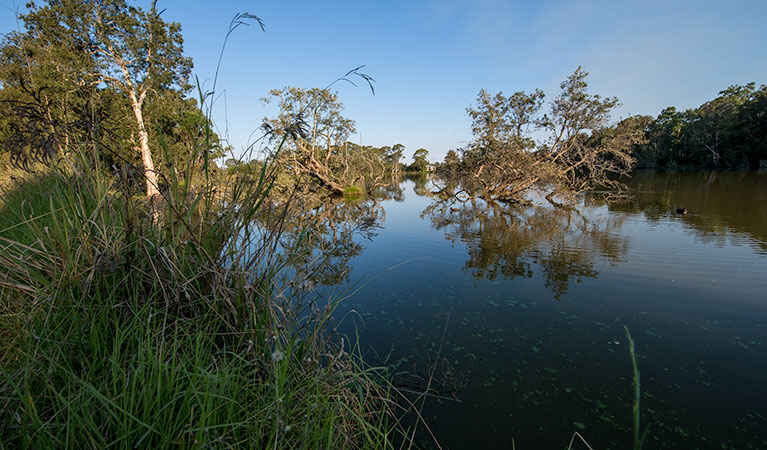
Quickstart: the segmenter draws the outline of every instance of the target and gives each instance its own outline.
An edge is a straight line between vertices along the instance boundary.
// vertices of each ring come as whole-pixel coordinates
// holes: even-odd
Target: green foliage
[[[427,159],[428,157],[428,151],[423,148],[418,148],[414,153],[412,157],[413,163],[406,169],[411,172],[423,172],[427,171],[427,166],[429,163]]]
[[[49,227],[55,225],[55,214],[50,212],[51,206],[50,201],[67,186],[74,181],[66,177],[52,174],[43,174],[26,181],[20,181],[16,183],[9,183],[2,188],[2,199],[0,211],[0,230],[2,230],[2,237],[26,245],[32,245],[36,239],[35,229]],[[28,221],[34,221],[36,227],[31,227]]]
[[[502,152],[510,148],[529,149],[534,147],[534,141],[525,135],[542,105],[544,95],[542,91],[538,90],[531,94],[516,92],[510,97],[505,97],[501,91],[493,97],[482,88],[479,93],[474,107],[467,108],[467,112],[472,120],[472,131],[475,137],[475,141],[467,152],[476,151],[482,157],[497,152]]]
[[[70,140],[81,139],[88,135],[91,107],[101,103],[94,100],[98,89],[91,84],[82,81],[82,71],[93,69],[93,61],[87,57],[70,42],[64,44],[52,42],[48,30],[59,25],[53,20],[47,19],[35,25],[28,22],[26,32],[12,32],[4,36],[0,53],[0,107],[4,111],[0,120],[0,137],[4,145],[0,148],[0,152],[8,152],[8,158],[18,165],[25,165],[32,161],[48,161],[53,155],[66,151]]]
[[[632,154],[637,149],[647,144],[646,128],[654,121],[651,116],[641,116],[637,115],[626,118],[611,126],[607,126],[593,131],[586,141],[586,145],[592,148],[604,148],[617,149],[623,154]],[[640,167],[647,162],[647,158],[637,163]],[[638,159],[642,156],[634,154],[634,156]]]
[[[610,187],[620,191],[623,187],[613,176],[628,173],[634,163],[626,144],[632,140],[623,135],[625,126],[617,128],[611,133],[605,132],[610,113],[618,104],[617,98],[605,98],[588,93],[587,74],[580,67],[560,85],[560,92],[550,104],[550,112],[540,115],[544,94],[539,89],[532,93],[517,92],[508,98],[501,93],[493,96],[481,89],[475,104],[466,109],[472,120],[473,140],[462,152],[460,163],[452,162],[452,169],[469,195],[492,201],[516,202],[525,201],[526,193],[538,191],[551,201],[555,194],[566,196],[597,187]],[[547,139],[537,142],[532,135],[533,129],[549,135]],[[603,134],[604,139],[589,139],[599,133]]]
[[[610,114],[618,104],[617,98],[604,98],[587,92],[586,72],[579,68],[560,85],[561,92],[551,103],[549,113],[539,115],[544,95],[539,89],[529,95],[520,91],[507,98],[501,93],[493,95],[481,90],[474,105],[467,110],[472,120],[474,139],[462,152],[460,159],[452,154],[441,172],[459,180],[470,195],[501,201],[523,201],[526,192],[539,191],[551,201],[554,194],[564,196],[594,188],[607,188],[620,195],[626,187],[615,178],[629,173],[634,167],[681,167],[700,166],[755,169],[767,165],[767,85],[757,89],[753,82],[744,86],[733,86],[721,92],[717,98],[694,109],[681,112],[672,107],[664,109],[657,118],[634,115],[609,126]],[[548,139],[536,142],[528,132],[532,129],[548,133]]]
[[[636,146],[634,151],[642,167],[713,167],[758,169],[761,161],[767,161],[767,147],[764,142],[767,131],[767,86],[763,85],[757,89],[754,82],[742,86],[734,85],[720,92],[716,98],[696,108],[680,112],[673,107],[666,108],[645,129],[647,142]]]
[[[0,329],[3,333],[0,380],[0,444],[11,447],[58,448],[77,446],[100,448],[240,447],[385,448],[392,446],[392,431],[383,401],[386,395],[352,354],[346,353],[324,328],[333,308],[316,314],[301,301],[301,290],[287,290],[279,274],[299,248],[273,253],[278,233],[261,234],[251,223],[264,207],[275,173],[265,165],[254,180],[230,179],[226,205],[217,200],[217,184],[188,183],[205,177],[170,178],[160,221],[154,219],[146,202],[138,201],[98,165],[99,158],[81,157],[73,169],[57,169],[32,183],[22,184],[4,194],[0,235]],[[266,222],[273,231],[280,228],[279,222]]]
[[[457,179],[457,175],[460,168],[461,163],[461,159],[459,155],[455,150],[452,149],[447,152],[442,164],[440,164],[437,171],[442,175],[454,181]],[[453,191],[454,187],[450,186],[450,190]]]
[[[184,91],[189,90],[188,78],[192,64],[190,59],[183,56],[181,26],[177,23],[167,23],[162,20],[153,3],[149,11],[129,4],[126,0],[95,1],[91,0],[71,0],[67,1],[52,1],[43,6],[32,5],[28,14],[21,16],[33,39],[37,38],[55,49],[66,48],[73,49],[78,59],[73,67],[86,83],[105,83],[120,90],[125,94],[148,95],[153,91],[178,89]]]
[[[287,135],[291,138],[276,156],[284,170],[292,175],[294,181],[310,180],[324,190],[336,194],[343,194],[346,187],[354,185],[363,186],[367,190],[390,183],[390,179],[399,173],[399,161],[405,148],[399,144],[392,147],[375,147],[358,145],[347,141],[355,129],[354,121],[342,116],[343,107],[336,94],[327,89],[287,87],[279,90],[272,90],[269,97],[262,99],[265,103],[278,102],[280,113],[276,118],[264,119],[264,128],[276,138],[276,142],[282,142],[282,136]]]
[[[155,159],[162,174],[174,169],[169,164],[171,159],[182,164],[194,153],[205,160],[219,156],[222,150],[208,120],[192,99],[184,98],[190,88],[188,78],[192,66],[191,59],[183,56],[180,24],[164,22],[153,6],[147,11],[120,0],[101,2],[78,0],[31,5],[28,13],[20,17],[24,30],[5,34],[1,48],[0,71],[0,141],[4,142],[0,155],[14,164],[26,167],[33,161],[48,163],[73,151],[97,151],[106,166],[154,166]],[[203,152],[197,151],[203,142],[210,144]]]
[[[444,160],[445,165],[452,166],[454,166],[460,163],[460,158],[456,151],[451,149],[447,153]]]
[[[364,192],[360,187],[356,186],[350,186],[344,189],[344,196],[355,197],[361,196],[364,195]]]

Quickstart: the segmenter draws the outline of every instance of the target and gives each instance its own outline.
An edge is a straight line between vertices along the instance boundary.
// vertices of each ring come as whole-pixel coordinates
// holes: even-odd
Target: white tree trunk
[[[157,173],[154,166],[152,157],[149,146],[148,137],[143,118],[142,108],[134,92],[132,90],[129,94],[134,114],[137,122],[138,128],[139,145],[141,153],[147,189],[147,196],[152,204],[159,198],[160,193],[158,188]]]

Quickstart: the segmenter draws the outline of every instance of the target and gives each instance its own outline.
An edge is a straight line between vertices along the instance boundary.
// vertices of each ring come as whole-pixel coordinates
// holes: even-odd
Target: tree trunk
[[[336,181],[328,174],[328,170],[320,164],[310,155],[306,165],[307,172],[318,179],[321,185],[338,194],[343,194],[345,190],[343,186]]]
[[[132,90],[129,94],[134,114],[137,122],[139,142],[147,189],[146,188],[147,196],[153,205],[159,197],[160,193],[158,188],[157,173],[154,166],[152,157],[149,146],[148,135],[144,124],[142,108],[134,92]]]

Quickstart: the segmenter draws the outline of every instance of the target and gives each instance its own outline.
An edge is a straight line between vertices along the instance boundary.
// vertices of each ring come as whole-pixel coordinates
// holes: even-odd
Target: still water
[[[634,337],[641,379],[641,428],[650,427],[645,448],[767,448],[767,172],[638,172],[628,183],[636,196],[628,204],[608,205],[598,199],[583,197],[574,212],[548,207],[494,208],[472,203],[438,204],[425,194],[429,187],[427,179],[410,180],[373,207],[382,227],[355,241],[356,249],[343,263],[337,277],[322,292],[340,294],[360,289],[341,306],[342,331],[358,335],[364,356],[371,364],[391,367],[402,390],[422,390],[433,369],[432,396],[426,400],[423,416],[443,449],[512,448],[512,438],[516,449],[564,449],[575,431],[597,449],[629,449],[632,441],[632,370],[624,324]],[[421,445],[436,448],[420,424]],[[676,208],[687,208],[688,214],[677,214]]]

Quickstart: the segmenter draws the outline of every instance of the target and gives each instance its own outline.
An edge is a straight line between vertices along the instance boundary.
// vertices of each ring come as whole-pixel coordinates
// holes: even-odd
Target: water
[[[443,448],[512,448],[512,438],[517,449],[566,448],[572,434],[577,431],[596,449],[630,448],[632,436],[632,370],[624,324],[635,339],[642,384],[642,426],[650,428],[645,448],[767,448],[767,215],[767,174],[750,172],[638,172],[629,182],[637,197],[632,203],[608,206],[596,198],[582,198],[576,212],[547,208],[496,209],[472,204],[436,205],[425,193],[424,180],[405,181],[397,199],[380,202],[382,227],[370,240],[358,238],[359,251],[345,261],[348,266],[344,279],[323,291],[347,292],[351,283],[360,290],[339,311],[344,332],[358,333],[367,361],[391,367],[402,390],[423,390],[433,370],[431,387],[439,398],[429,397],[422,414]],[[425,427],[420,425],[420,443],[432,448]],[[676,208],[687,208],[688,214],[676,214]]]

